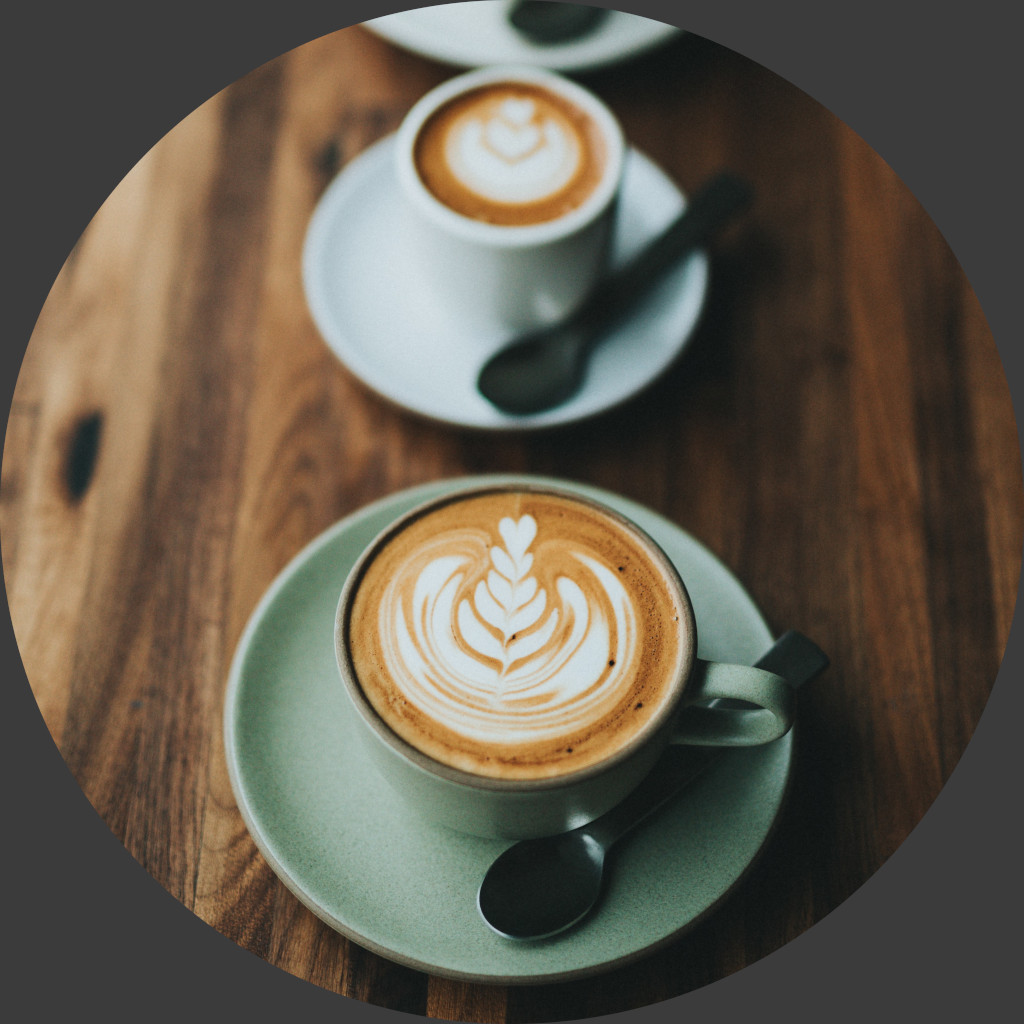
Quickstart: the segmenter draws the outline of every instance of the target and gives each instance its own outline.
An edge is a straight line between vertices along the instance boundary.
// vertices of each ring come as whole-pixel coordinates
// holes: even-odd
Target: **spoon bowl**
[[[552,45],[570,41],[591,32],[609,14],[608,9],[584,5],[555,2],[548,0],[511,0],[507,8],[507,20],[517,31],[532,42],[541,45]]]
[[[478,388],[491,402],[507,412],[525,415],[556,407],[571,398],[583,382],[585,363],[581,356],[581,342],[571,324],[562,329],[546,331],[524,339],[502,352],[499,358],[491,360],[481,371]]]
[[[495,861],[478,893],[478,909],[491,928],[508,939],[545,938],[567,929],[587,915],[599,896],[604,869],[605,848],[589,835],[570,832],[554,837],[523,841],[515,844]],[[525,877],[531,881],[528,887],[520,884]]]

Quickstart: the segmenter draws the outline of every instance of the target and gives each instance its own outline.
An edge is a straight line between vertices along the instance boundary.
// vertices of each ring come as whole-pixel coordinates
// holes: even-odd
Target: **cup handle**
[[[692,745],[723,746],[744,746],[768,743],[784,735],[792,725],[795,706],[795,690],[783,677],[763,669],[747,666],[704,661],[697,658],[687,687],[686,704],[676,721],[671,742]],[[738,709],[734,707],[707,707],[697,703],[712,700],[744,701],[756,706],[750,709]]]

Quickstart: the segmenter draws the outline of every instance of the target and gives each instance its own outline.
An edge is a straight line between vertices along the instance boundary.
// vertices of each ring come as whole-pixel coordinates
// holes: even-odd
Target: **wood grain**
[[[1005,648],[1019,578],[1024,508],[1017,434],[1002,365],[975,296],[937,228],[884,161],[832,115],[770,72],[693,36],[640,61],[581,78],[616,110],[629,137],[688,190],[723,165],[749,177],[758,197],[751,217],[715,243],[708,312],[684,359],[640,400],[589,423],[529,436],[489,436],[428,423],[378,400],[337,362],[315,331],[301,291],[300,252],[310,213],[333,176],[370,143],[394,130],[413,101],[452,72],[350,28],[273,60],[209,101],[166,136],[119,185],[89,225],[55,283],[28,348],[6,433],[0,501],[5,575],[14,626],[34,696],[67,764],[99,814],[142,866],[200,918],[254,954],[311,983],[371,1003],[433,1018],[503,1023],[581,1018],[646,1005],[703,986],[767,955],[834,909],[890,857],[935,799],[975,729]],[[803,702],[793,790],[772,843],[739,889],[711,918],[654,955],[589,981],[505,989],[432,978],[363,950],[316,920],[278,881],[246,833],[228,783],[220,726],[227,667],[246,620],[272,578],[309,539],[364,503],[425,480],[489,471],[533,472],[596,484],[652,507],[701,539],[741,578],[775,630],[801,628],[832,655],[830,674]]]

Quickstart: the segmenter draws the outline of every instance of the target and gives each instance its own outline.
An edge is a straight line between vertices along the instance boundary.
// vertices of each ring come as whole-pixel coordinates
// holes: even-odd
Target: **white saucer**
[[[708,259],[701,251],[670,271],[642,298],[631,315],[594,347],[583,387],[572,399],[557,408],[529,416],[513,416],[497,410],[478,393],[475,383],[481,365],[508,340],[500,324],[469,324],[456,310],[439,306],[403,241],[405,216],[392,169],[393,135],[378,142],[350,162],[326,190],[312,216],[303,251],[303,283],[314,321],[330,347],[347,368],[379,395],[425,417],[455,425],[498,430],[538,428],[564,424],[600,413],[634,396],[669,368],[689,339],[699,319],[707,290]],[[677,187],[659,168],[636,150],[629,150],[615,228],[612,263],[619,265],[668,224],[686,204]]]
[[[334,659],[333,626],[339,592],[358,555],[379,531],[418,502],[483,481],[524,482],[543,478],[495,476],[436,482],[390,496],[335,524],[296,556],[263,596],[241,637],[232,665],[225,703],[225,754],[236,801],[254,842],[283,883],[319,918],[357,943],[392,960],[438,975],[479,982],[533,984],[586,976],[635,959],[668,942],[714,909],[737,885],[767,841],[782,805],[792,764],[793,732],[768,745],[729,751],[673,801],[616,847],[604,896],[595,911],[572,930],[549,940],[519,943],[498,937],[484,923],[476,910],[476,891],[488,865],[509,843],[472,837],[411,817],[397,795],[361,755],[353,708],[345,694]],[[771,634],[753,602],[731,573],[703,546],[672,523],[633,502],[598,489],[556,481],[560,485],[601,500],[632,518],[662,546],[681,572],[693,602],[702,658],[752,664],[771,643]]]
[[[502,3],[497,0],[438,5],[396,13],[364,23],[365,27],[391,42],[423,56],[457,66],[470,67],[501,63],[529,63],[567,72],[591,70],[634,57],[680,34],[681,30],[670,25],[624,12],[613,11],[589,33],[577,39],[554,45],[541,45],[530,42],[508,24]]]

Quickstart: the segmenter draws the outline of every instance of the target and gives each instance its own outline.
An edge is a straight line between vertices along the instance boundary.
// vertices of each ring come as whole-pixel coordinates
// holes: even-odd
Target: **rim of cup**
[[[537,792],[565,787],[602,774],[634,756],[663,730],[671,727],[689,687],[697,655],[697,630],[692,601],[678,569],[656,541],[632,520],[601,502],[566,489],[544,484],[509,484],[493,483],[462,488],[428,500],[412,508],[378,533],[366,546],[345,580],[335,614],[335,652],[342,683],[359,715],[386,745],[428,774],[471,788],[503,792]],[[398,735],[377,712],[362,691],[348,649],[348,627],[354,594],[371,561],[390,538],[430,511],[467,498],[506,490],[535,492],[565,498],[590,507],[607,516],[639,539],[648,556],[661,567],[680,599],[681,628],[689,639],[680,655],[679,670],[671,685],[672,691],[648,722],[623,745],[601,760],[583,767],[552,776],[512,779],[480,775],[437,761]]]
[[[480,68],[451,78],[424,95],[410,109],[397,132],[396,156],[398,180],[407,197],[435,224],[462,238],[514,248],[542,244],[570,236],[589,225],[605,211],[618,192],[624,166],[625,142],[620,124],[609,108],[593,93],[564,76],[540,67],[510,64]],[[607,147],[604,173],[598,184],[582,204],[557,219],[526,225],[499,225],[476,220],[451,209],[434,196],[423,183],[416,168],[413,154],[416,139],[428,118],[450,99],[479,86],[502,81],[525,82],[545,87],[583,109],[598,125]]]

